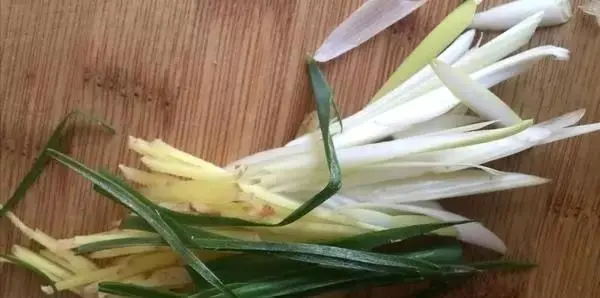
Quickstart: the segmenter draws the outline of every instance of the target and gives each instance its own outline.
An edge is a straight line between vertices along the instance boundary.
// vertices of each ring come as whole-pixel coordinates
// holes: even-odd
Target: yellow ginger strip
[[[300,220],[289,225],[275,228],[263,227],[254,228],[257,232],[266,231],[270,232],[272,236],[260,234],[264,240],[291,241],[296,242],[309,242],[333,240],[348,237],[354,236],[368,232],[368,230],[349,226],[334,224],[323,223],[305,222]]]
[[[177,161],[175,158],[169,157],[167,153],[156,148],[152,148],[148,142],[144,140],[129,136],[128,143],[128,148],[144,156],[149,156],[154,158],[158,158],[171,161]]]
[[[249,228],[245,229],[246,228],[204,228],[205,231],[219,235],[232,238],[249,241],[260,241],[261,239],[260,234],[255,231]]]
[[[68,250],[61,249],[58,241],[52,237],[39,230],[34,230],[30,228],[11,212],[8,212],[6,215],[11,222],[23,233],[29,238],[37,242],[57,255],[69,262],[74,269],[78,271],[84,272],[96,270],[97,266],[92,262],[84,257],[75,255],[74,253]]]
[[[87,285],[98,280],[107,279],[116,276],[123,267],[108,267],[83,274],[81,274],[56,282],[55,286],[58,291],[62,291]],[[49,285],[41,288],[45,292],[52,291],[52,289]]]
[[[54,286],[60,291],[80,287],[85,285],[103,280],[119,280],[133,276],[142,273],[176,264],[179,258],[174,254],[170,252],[160,252],[155,254],[144,255],[132,258],[124,264],[109,267],[90,272],[79,274],[70,278],[57,282]]]
[[[16,245],[14,245],[12,249],[13,256],[35,267],[47,276],[51,281],[57,282],[65,278],[71,277],[72,273],[67,271],[67,269],[63,268],[49,259],[26,248]],[[52,287],[48,286],[43,286],[42,291],[47,294],[50,295],[54,293]],[[73,288],[68,291],[70,291],[80,296],[83,296],[81,288]],[[51,252],[46,250],[46,254],[53,254],[56,258],[57,256]]]
[[[240,188],[247,193],[254,195],[256,198],[261,199],[271,204],[283,207],[287,209],[287,214],[280,214],[280,216],[285,217],[300,206],[300,203],[293,200],[280,194],[273,193],[260,186],[252,185],[240,184]],[[337,223],[362,228],[368,228],[368,226],[344,216],[336,214],[323,208],[318,207],[304,216],[302,220],[313,220]]]
[[[168,185],[158,185],[149,187],[141,188],[140,192],[152,200],[160,202],[187,202],[191,203],[222,202],[229,202],[237,198],[240,191],[234,182],[228,181],[210,181],[190,180],[172,183]]]
[[[214,176],[224,176],[226,177],[232,174],[225,170],[209,162],[203,160],[188,153],[179,150],[167,144],[159,139],[150,142],[130,136],[129,139],[129,148],[147,157],[174,162],[185,165],[201,168],[204,172],[212,174]]]
[[[42,249],[44,250],[39,251],[39,255],[58,265],[67,270],[72,274],[74,274],[77,270],[69,262],[58,255],[47,249]]]
[[[208,172],[200,170],[200,166],[195,167],[172,161],[162,158],[166,156],[172,160],[173,156],[178,156],[178,161],[184,161],[190,163],[202,164],[218,173],[213,178],[220,175],[230,177],[235,182],[235,174],[230,173],[225,170],[211,164],[207,166],[203,163],[197,161],[201,160],[187,153],[178,150],[170,146],[159,140],[149,143],[139,139],[131,138],[135,142],[130,142],[130,147],[134,150],[140,152],[146,156],[142,157],[142,162],[154,171],[177,176],[195,179],[206,178],[210,176]],[[273,223],[278,222],[301,205],[299,203],[282,195],[273,193],[258,185],[239,182],[237,184],[242,191],[252,196],[269,204],[274,210],[276,215],[263,220],[264,222]],[[172,188],[168,192],[164,192],[142,191],[142,193],[156,200],[167,200],[167,198],[173,198],[175,194],[185,201],[190,201],[190,192],[196,194],[201,193],[210,194],[214,201],[223,201],[215,199],[223,193],[213,192],[210,187],[214,187],[219,183],[223,183],[223,179],[215,179],[214,184],[211,180],[211,186],[195,185],[191,184],[189,189],[181,190]],[[317,208],[305,216],[305,219],[339,223],[352,226],[364,228],[372,228],[370,226],[351,219],[347,217],[335,214],[322,208]],[[232,207],[227,205],[222,207],[220,211],[228,210]],[[206,203],[206,199],[198,199],[198,203]],[[227,216],[239,217],[236,214]],[[202,188],[207,186],[207,190]]]
[[[39,270],[49,278],[50,280],[55,282],[60,280],[61,278],[59,277],[55,274],[49,271],[45,268],[36,268]],[[13,263],[13,262],[7,259],[0,257],[0,263]],[[31,264],[31,261],[20,258],[15,256],[18,259],[29,264]]]
[[[60,279],[66,279],[72,277],[72,274],[65,269],[43,257],[28,249],[24,247],[17,245],[13,245],[12,249],[12,253],[16,258],[20,259],[45,272],[47,272],[55,276]]]
[[[216,172],[196,166],[181,163],[177,161],[171,161],[149,156],[145,156],[141,158],[141,162],[152,171],[196,180],[217,181],[225,182],[228,181],[233,182],[236,178],[234,174],[225,171],[221,172]]]
[[[71,238],[61,239],[57,241],[60,248],[71,249],[87,244],[102,241],[111,240],[134,237],[142,237],[155,236],[158,234],[150,232],[134,230],[113,230],[113,231],[84,235],[75,236]]]
[[[168,156],[180,161],[188,164],[197,166],[214,173],[216,175],[220,175],[229,172],[213,164],[190,154],[177,149],[167,144],[160,139],[156,139],[150,143],[151,148],[167,152]]]
[[[155,271],[146,279],[135,283],[140,286],[153,287],[172,289],[184,287],[192,283],[187,272],[183,267],[171,267]]]
[[[43,238],[45,243],[51,243],[51,246],[47,248],[54,253],[69,262],[74,270],[76,270],[76,273],[92,271],[98,268],[96,264],[86,258],[82,256],[77,255],[71,251],[58,248],[58,240],[48,235],[41,231],[36,229],[35,233],[36,232],[39,238]],[[56,249],[52,249],[53,247],[57,247]]]
[[[129,167],[123,165],[119,165],[119,168],[126,179],[145,186],[166,185],[176,182],[181,181],[179,178],[164,174],[156,173],[152,173]]]
[[[139,189],[141,193],[151,200],[164,207],[178,212],[208,214],[241,218],[254,221],[259,220],[265,222],[278,222],[282,217],[278,214],[288,214],[290,211],[271,205],[248,194],[242,192],[235,184],[225,185],[226,188],[214,185],[206,187],[204,182],[196,181],[184,181],[166,186],[157,186]]]
[[[116,248],[108,249],[94,252],[88,255],[91,259],[105,259],[124,256],[131,255],[153,252],[159,250],[160,246],[147,245],[142,246],[137,246]]]
[[[128,255],[130,256],[124,256],[115,258],[110,264],[110,266],[115,266],[127,264],[131,261],[132,257],[133,258],[138,256],[132,255]]]

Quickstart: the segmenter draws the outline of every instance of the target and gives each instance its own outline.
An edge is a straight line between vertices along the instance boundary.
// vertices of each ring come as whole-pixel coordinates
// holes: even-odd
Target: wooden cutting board
[[[106,119],[118,128],[119,134],[111,139],[90,129],[77,128],[70,153],[92,165],[115,169],[119,162],[133,162],[133,156],[124,150],[127,134],[150,139],[158,137],[209,160],[222,164],[253,152],[283,144],[292,138],[304,114],[313,107],[304,66],[304,55],[311,53],[333,28],[361,4],[362,0],[212,0],[182,1],[155,0],[67,1],[0,0],[0,201],[6,200],[35,158],[57,122],[71,109],[82,108]],[[539,187],[450,200],[445,203],[456,212],[481,221],[507,242],[510,259],[533,260],[540,266],[526,273],[482,275],[446,297],[597,297],[600,289],[600,198],[600,134],[596,134],[539,147],[493,164],[497,169],[523,172],[550,178],[552,183]],[[529,47],[551,43],[571,49],[573,58],[568,62],[544,61],[529,72],[493,90],[524,117],[545,120],[579,108],[588,109],[584,122],[600,121],[599,99],[600,31],[594,20],[577,11],[569,24],[556,28],[538,30]],[[432,0],[428,5],[354,51],[324,66],[345,115],[358,110],[406,55],[460,0]],[[61,166],[53,165],[16,211],[26,222],[58,237],[100,231],[124,213],[121,208],[94,195],[87,183]],[[4,266],[0,270],[0,297],[43,297],[38,288],[40,280],[25,272]],[[12,243],[28,243],[4,219],[0,223],[0,249],[7,251]],[[401,297],[400,288],[388,287],[375,290],[360,290],[347,297]],[[503,2],[489,0],[485,6]]]

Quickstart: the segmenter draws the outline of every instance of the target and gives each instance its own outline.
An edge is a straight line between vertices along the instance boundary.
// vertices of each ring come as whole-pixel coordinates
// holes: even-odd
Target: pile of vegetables
[[[564,23],[570,15],[568,1],[520,1],[476,15],[478,1],[467,0],[443,20],[399,67],[368,106],[343,120],[337,112],[332,92],[318,64],[342,55],[422,5],[427,1],[388,1],[370,0],[338,27],[307,63],[317,111],[308,115],[298,137],[284,146],[247,156],[223,168],[156,139],[151,141],[130,137],[128,148],[138,153],[145,170],[120,164],[123,179],[108,172],[91,169],[65,154],[65,129],[76,115],[85,117],[114,133],[106,123],[78,111],[69,115],[58,126],[29,173],[0,211],[14,226],[42,247],[38,251],[16,245],[0,260],[30,269],[48,280],[42,291],[49,294],[67,290],[84,297],[305,297],[333,290],[379,285],[430,281],[430,287],[420,294],[429,295],[489,269],[529,268],[530,264],[498,260],[468,261],[464,257],[461,241],[505,254],[506,248],[501,239],[480,224],[443,209],[437,201],[441,199],[543,184],[549,180],[525,174],[501,172],[482,164],[541,145],[600,130],[600,124],[576,125],[585,113],[582,109],[539,123],[522,118],[487,89],[525,71],[545,57],[568,60],[569,50],[548,44],[512,54],[528,42],[538,26]],[[99,194],[124,206],[132,212],[112,230],[59,240],[38,229],[30,228],[11,212],[52,159],[87,178]],[[470,28],[509,29],[485,44],[475,41],[475,30]],[[422,243],[408,240],[424,236],[457,240]],[[512,18],[504,19],[492,16],[499,10],[513,11]]]

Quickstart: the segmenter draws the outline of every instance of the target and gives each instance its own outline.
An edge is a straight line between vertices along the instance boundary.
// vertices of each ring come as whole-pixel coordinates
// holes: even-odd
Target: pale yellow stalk
[[[435,28],[426,37],[417,47],[401,64],[384,84],[371,100],[371,103],[378,100],[391,91],[398,87],[405,81],[428,64],[431,60],[435,58],[459,36],[471,24],[480,0],[466,0],[452,12]],[[297,138],[318,128],[318,119],[315,111],[306,114],[296,134]]]
[[[151,146],[150,143],[142,139],[134,138],[136,137],[129,136],[128,141],[128,145],[129,149],[138,153],[144,156],[149,156],[154,158],[158,158],[170,161],[179,162],[174,158],[170,157],[168,153]]]
[[[146,245],[135,246],[118,248],[116,248],[103,250],[94,252],[89,254],[88,256],[93,259],[106,259],[125,256],[132,255],[147,253],[152,252],[159,250],[160,246]]]
[[[140,192],[155,202],[189,203],[230,202],[236,199],[240,191],[235,182],[231,181],[217,181],[195,180],[181,181],[172,183],[168,185],[157,185],[140,189]]]
[[[256,231],[260,233],[264,240],[282,241],[303,242],[328,241],[354,236],[367,232],[367,229],[343,225],[311,222],[305,222],[301,220],[289,225],[275,228],[255,228]],[[271,234],[271,235],[261,233],[267,232]]]
[[[138,184],[145,186],[167,185],[175,182],[182,181],[179,178],[168,175],[156,173],[152,173],[129,167],[122,165],[118,165],[121,172],[126,179]]]
[[[72,277],[72,274],[67,270],[45,258],[26,248],[18,245],[13,245],[11,253],[17,258],[26,262],[39,269],[52,274],[60,279],[66,279]]]
[[[132,258],[124,264],[109,267],[76,275],[60,281],[55,284],[56,289],[60,291],[80,287],[92,283],[104,280],[121,280],[142,273],[166,267],[178,263],[178,257],[171,252],[159,252],[153,254],[138,256]],[[52,287],[43,287],[47,290]]]
[[[49,250],[45,249],[39,251],[39,255],[58,265],[67,270],[72,274],[73,274],[78,270],[72,266],[69,262],[58,255]]]
[[[158,139],[151,142],[150,145],[153,149],[160,150],[164,152],[169,156],[181,162],[192,165],[200,167],[205,170],[212,173],[217,176],[229,174],[228,172],[217,166],[211,163],[171,146],[159,139]]]
[[[59,241],[39,230],[34,230],[26,225],[17,217],[13,213],[9,212],[6,215],[9,220],[23,233],[29,238],[37,242],[46,248],[67,261],[77,272],[84,272],[96,270],[97,266],[95,264],[84,257],[75,255],[72,251],[60,248]]]
[[[236,177],[232,174],[224,171],[225,172],[218,173],[195,166],[181,163],[177,161],[170,161],[166,159],[161,159],[149,156],[145,156],[141,158],[141,162],[150,169],[155,172],[177,176],[196,180],[217,181],[226,181],[224,180],[234,181]]]
[[[112,231],[104,232],[86,235],[81,235],[70,238],[62,239],[58,240],[60,247],[66,249],[72,249],[83,245],[92,243],[102,241],[134,237],[146,237],[155,236],[158,234],[150,232],[134,230],[114,230]]]
[[[464,2],[451,13],[435,28],[430,33],[402,63],[372,99],[372,101],[377,100],[400,85],[418,71],[427,65],[430,61],[436,57],[462,33],[472,22],[479,1],[473,0],[468,0]]]

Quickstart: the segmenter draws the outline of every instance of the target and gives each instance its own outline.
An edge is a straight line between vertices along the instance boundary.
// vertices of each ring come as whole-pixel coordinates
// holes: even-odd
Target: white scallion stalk
[[[468,30],[460,36],[445,50],[439,55],[437,59],[445,62],[451,64],[455,62],[465,54],[469,49],[475,36],[475,30]],[[392,92],[402,93],[415,87],[421,83],[429,79],[435,75],[431,67],[427,65],[408,79]]]
[[[502,240],[482,225],[478,223],[468,223],[470,224],[459,225],[454,227],[458,233],[458,237],[457,238],[465,242],[487,248],[503,254],[506,252],[506,247]],[[382,208],[409,213],[425,215],[443,222],[451,222],[469,220],[462,216],[446,211],[433,208],[429,208],[415,205],[403,204],[378,204],[372,203],[370,204],[363,204],[347,207],[350,208],[374,208],[372,209]]]
[[[510,137],[480,144],[432,152],[417,154],[398,159],[398,161],[407,162],[411,161],[459,164],[482,164],[521,152],[535,146],[576,136],[587,133],[598,131],[600,127],[600,124],[593,124],[571,127],[560,127],[561,125],[569,125],[578,118],[573,112],[562,116],[557,119],[538,124]]]
[[[441,88],[421,94],[412,90],[405,94],[396,94],[392,92],[355,114],[342,120],[346,131],[334,136],[334,140],[348,137],[354,126],[372,126],[375,117],[377,122],[384,123],[381,119],[389,117],[392,119],[405,120],[396,113],[398,109],[404,110],[413,101],[420,101],[430,107],[432,103],[427,102],[423,98],[436,97],[435,102],[438,98],[447,97],[448,89]],[[569,50],[553,46],[541,46],[513,56],[495,63],[473,73],[470,77],[489,88],[503,81],[520,74],[531,67],[533,63],[545,57],[553,57],[558,60],[567,60],[569,56]],[[306,144],[315,144],[314,140],[319,138],[318,133],[309,133],[286,144],[287,149],[275,149],[272,153],[279,151],[303,151],[295,145]],[[371,133],[376,134],[375,138],[385,137],[397,131],[408,128],[415,123],[394,125],[394,120],[385,127],[368,128]],[[436,77],[437,82],[430,82],[434,88],[442,84]],[[368,138],[369,132],[361,132],[358,137]],[[400,104],[395,104],[385,99],[389,97]],[[481,56],[482,52],[474,52],[474,56]],[[448,109],[451,109],[458,103],[454,102]],[[438,116],[448,111],[444,108]],[[466,67],[472,68],[466,61]],[[502,42],[496,44],[502,47]],[[461,67],[462,72],[466,69]],[[434,112],[432,108],[429,112]]]
[[[444,210],[443,206],[438,202],[436,201],[422,201],[418,202],[414,202],[407,205],[412,205],[416,206],[429,208],[439,210]]]
[[[462,57],[454,66],[461,68],[461,70],[468,73],[472,71],[480,69],[507,56],[528,43],[543,18],[543,12],[539,12],[527,18],[484,45]]]
[[[529,17],[484,45],[470,51],[461,57],[453,66],[458,67],[466,73],[471,73],[479,70],[507,56],[526,44],[530,40],[543,16],[542,12]],[[441,84],[435,76],[421,85],[418,93],[405,97],[400,93],[392,91],[376,102],[366,107],[365,111],[380,109],[388,109],[392,103],[401,103],[406,100],[425,93],[441,85]]]
[[[479,70],[471,74],[471,77],[484,85],[488,88],[493,86],[512,77],[519,75],[531,66],[531,63],[535,62],[545,57],[552,57],[558,60],[567,60],[569,57],[569,50],[562,48],[548,45],[531,49],[494,63]],[[413,99],[425,94],[438,87],[442,86],[442,82],[437,77],[433,77],[418,88],[411,90],[405,94],[398,94],[393,91],[385,97],[370,105],[356,114],[345,119],[344,123],[345,127],[349,127],[354,121],[358,121],[376,113],[391,109],[405,102]],[[470,68],[478,68],[468,64],[458,67],[464,71]],[[389,95],[387,103],[382,104]],[[453,66],[460,65],[456,62]],[[376,110],[374,107],[378,105]]]
[[[594,123],[592,124],[582,125],[578,126],[562,128],[555,131],[552,136],[543,141],[542,144],[545,144],[554,142],[569,138],[578,136],[598,131],[600,130],[600,123]]]
[[[482,84],[487,88],[489,88],[512,77],[519,75],[532,66],[532,64],[544,58],[549,57],[561,61],[565,61],[569,59],[571,53],[567,49],[550,45],[546,45],[530,49],[495,63],[486,67],[472,75],[470,77]]]
[[[362,166],[379,162],[411,154],[422,152],[462,146],[494,140],[515,134],[531,126],[532,121],[522,121],[510,127],[490,130],[465,132],[452,132],[440,134],[421,135],[392,141],[369,144],[340,149],[338,150],[337,154],[340,165],[343,169]],[[283,174],[292,169],[295,171],[314,168],[318,168],[322,166],[322,158],[309,155],[302,155],[292,159],[270,164],[262,166],[264,169],[273,173],[279,173]]]
[[[413,225],[433,223],[437,221],[427,216],[417,215],[405,215],[393,216],[377,211],[365,209],[352,208],[343,208],[337,212],[342,215],[370,225],[376,227],[381,230],[386,229],[404,227]]]
[[[432,174],[406,179],[384,182],[353,188],[343,190],[343,195],[361,202],[373,202],[404,203],[433,200],[437,200],[505,190],[540,185],[548,182],[550,180],[525,174],[504,172],[494,175],[484,171],[472,169],[467,169],[456,172],[439,174]]]
[[[539,144],[552,135],[552,131],[538,126],[534,126],[523,131],[515,135],[502,139],[480,144],[425,153],[408,156],[398,161],[413,161],[459,164],[481,164],[515,154],[535,146]]]
[[[463,132],[481,129],[494,123],[496,121],[481,122],[480,118],[475,116],[459,115],[448,113],[426,122],[414,125],[409,129],[394,134],[393,137],[397,139],[405,138],[420,135],[446,132],[450,131],[459,132]]]
[[[451,91],[454,95],[460,99],[472,110],[484,119],[492,120],[496,120],[501,124],[505,126],[514,125],[523,121],[515,112],[498,97],[481,84],[473,80],[466,74],[457,69],[453,69],[450,65],[436,59],[432,64],[434,71],[442,81]]]
[[[556,130],[571,126],[576,124],[582,119],[585,114],[586,110],[584,109],[578,109],[578,110],[565,114],[559,117],[553,118],[549,120],[540,123],[537,125],[545,128],[552,130]]]
[[[410,100],[398,106],[390,106],[380,113],[372,116],[367,120],[361,120],[366,117],[358,113],[344,120],[345,131],[333,137],[337,146],[347,146],[347,144],[359,144],[379,139],[409,128],[413,125],[427,121],[445,113],[456,106],[459,102],[447,88],[439,88]],[[541,46],[513,56],[488,66],[472,74],[471,78],[488,88],[520,74],[532,66],[534,62],[546,57],[553,57],[559,60],[565,60],[569,58],[569,50],[552,46]],[[303,143],[309,144],[314,140],[314,136],[305,136],[288,143],[288,149]],[[376,105],[384,100],[381,100],[370,105]],[[361,122],[353,127],[353,122]]]
[[[380,32],[411,13],[427,2],[427,0],[369,0],[353,13],[341,24],[334,30],[316,52],[313,58],[319,62],[325,62],[335,58],[356,47],[368,40]]]
[[[333,137],[336,148],[348,147],[348,144],[366,144],[384,137],[411,129],[416,125],[429,121],[453,109],[461,102],[446,88],[439,88],[430,92],[397,106],[392,107],[381,113],[368,117],[369,113],[361,115],[359,113],[344,119],[345,131]],[[537,61],[546,57],[552,57],[558,60],[567,60],[569,56],[569,50],[553,46],[541,46],[523,52],[490,65],[472,74],[471,78],[488,88],[522,73],[533,65]],[[315,157],[320,158],[322,153],[315,148],[320,148],[318,135],[313,133],[294,140],[284,147],[277,148],[258,153],[242,159],[228,166],[231,171],[237,165],[261,165],[279,160],[288,160],[294,156],[310,152]],[[382,99],[367,107],[379,104]],[[351,123],[360,123],[353,127]]]
[[[444,163],[411,161],[394,161],[366,166],[354,171],[346,171],[347,173],[342,191],[363,188],[368,189],[372,185],[385,182],[400,181],[406,179],[413,179],[427,175],[454,172],[469,168],[477,169],[485,173],[490,176],[498,176],[505,173],[487,167],[476,164],[462,163]],[[281,181],[273,186],[270,190],[276,192],[314,192],[319,190],[322,185],[326,180],[326,176],[324,172],[305,173],[303,177],[292,179],[281,178]],[[337,196],[332,201],[333,202],[339,201]],[[305,195],[301,201],[306,199]],[[353,200],[358,197],[352,197]]]
[[[480,30],[504,30],[513,26],[533,14],[540,12],[544,14],[539,26],[550,26],[559,25],[567,22],[572,16],[571,0],[517,0],[490,9],[476,14],[471,27]]]

